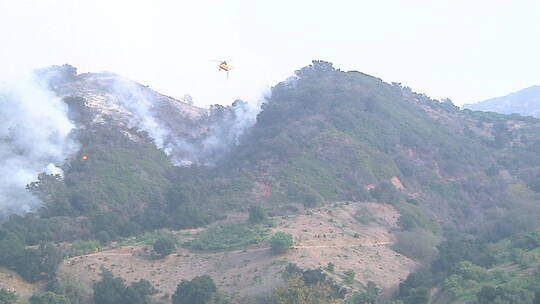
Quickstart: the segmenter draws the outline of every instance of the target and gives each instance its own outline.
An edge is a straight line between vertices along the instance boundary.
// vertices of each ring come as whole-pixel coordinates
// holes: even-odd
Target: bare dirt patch
[[[30,297],[42,287],[40,284],[31,284],[23,280],[19,275],[14,272],[4,268],[0,267],[0,289],[4,288],[5,289],[14,292],[16,292],[21,303],[26,303]]]
[[[281,231],[291,233],[295,240],[295,248],[282,255],[273,255],[266,243],[234,251],[210,253],[192,252],[183,248],[163,259],[156,260],[150,257],[150,249],[143,246],[128,246],[93,254],[67,259],[60,267],[59,276],[70,276],[80,278],[82,284],[90,291],[93,280],[98,280],[101,267],[105,267],[130,282],[140,279],[150,280],[160,292],[158,298],[166,298],[173,294],[178,283],[184,279],[188,280],[199,275],[207,274],[212,277],[220,289],[237,299],[243,296],[252,295],[271,290],[282,283],[280,272],[288,262],[296,263],[303,268],[325,268],[331,261],[335,266],[334,276],[339,283],[344,272],[352,269],[356,274],[356,279],[363,284],[372,279],[380,286],[385,294],[390,294],[405,277],[416,267],[417,263],[389,249],[394,240],[391,229],[396,226],[399,215],[391,206],[377,203],[339,203],[329,207],[308,210],[306,214],[273,218],[276,225],[272,232]],[[362,223],[354,218],[359,209],[362,212],[369,212],[374,221]],[[356,289],[358,284],[349,288]]]
[[[276,230],[291,233],[294,237],[296,244],[296,249],[286,255],[286,260],[297,264],[303,268],[311,268],[326,267],[330,262],[335,265],[334,276],[338,281],[342,281],[341,277],[346,270],[353,270],[356,274],[356,279],[364,284],[371,280],[377,283],[387,295],[394,291],[398,284],[407,277],[407,276],[416,265],[414,261],[392,250],[390,246],[395,241],[391,229],[396,227],[399,214],[389,205],[377,203],[351,203],[312,210],[312,215],[302,215],[290,218],[278,223]],[[368,212],[373,216],[373,222],[367,223],[361,223],[355,219],[355,214],[359,211]]]

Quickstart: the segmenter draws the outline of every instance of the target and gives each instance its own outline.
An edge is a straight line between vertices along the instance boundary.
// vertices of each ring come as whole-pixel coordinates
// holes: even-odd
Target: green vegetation
[[[355,213],[354,218],[360,223],[365,224],[377,222],[377,218],[372,215],[367,208],[361,208]]]
[[[213,302],[212,300],[217,293],[217,288],[213,280],[207,275],[205,275],[196,277],[190,281],[183,280],[177,287],[175,294],[173,296],[173,304],[208,304]]]
[[[271,247],[272,251],[276,254],[280,254],[285,253],[290,249],[291,249],[294,244],[293,238],[291,234],[282,232],[277,232],[271,237],[270,242]]]
[[[263,222],[267,219],[267,215],[265,210],[260,206],[256,205],[254,205],[249,208],[249,219],[250,223],[254,224],[258,224]]]
[[[13,292],[7,290],[3,288],[1,288],[0,291],[0,303],[3,304],[15,304],[17,301],[17,295]]]
[[[174,167],[168,156],[142,134],[136,142],[107,125],[88,124],[94,118],[81,97],[65,98],[71,112],[75,111],[82,128],[75,133],[82,149],[64,168],[64,178],[44,174],[27,188],[45,203],[40,209],[22,216],[14,215],[5,219],[0,229],[0,265],[16,271],[28,282],[47,281],[51,287],[34,297],[46,302],[58,294],[77,304],[81,292],[63,282],[55,287],[55,272],[63,257],[81,255],[119,240],[124,244],[154,246],[162,255],[171,251],[170,243],[163,240],[162,229],[181,229],[202,227],[222,218],[227,211],[249,211],[250,223],[210,228],[185,245],[190,249],[205,251],[230,250],[262,242],[267,238],[266,210],[276,215],[299,211],[297,205],[316,206],[329,201],[374,201],[392,204],[400,214],[395,250],[422,262],[423,266],[401,284],[397,300],[407,304],[427,303],[437,291],[452,300],[468,303],[532,303],[540,299],[536,266],[540,252],[540,169],[540,122],[536,119],[460,110],[448,101],[437,102],[398,84],[389,84],[363,73],[338,71],[328,62],[316,61],[296,72],[296,78],[277,84],[253,127],[239,139],[239,144],[215,161],[215,166]],[[312,285],[312,279],[328,287],[328,282],[318,280],[320,272],[296,272],[274,296],[275,301],[312,301],[319,290],[319,299],[335,300],[333,288]],[[145,283],[127,287],[120,278],[104,273],[103,279],[95,285],[97,303],[143,302],[149,291]],[[274,252],[284,252],[293,246],[292,236],[278,232],[270,241]],[[374,288],[357,295],[354,301],[371,302]],[[354,216],[362,224],[375,220],[362,210]],[[215,107],[212,115],[225,114],[231,108]],[[398,178],[406,189],[399,189],[391,182]],[[264,193],[256,193],[260,183],[265,185]],[[89,160],[81,161],[81,155],[89,155]]]
[[[29,300],[30,304],[71,304],[71,303],[68,298],[64,297],[63,295],[59,295],[52,292],[44,292],[46,293],[37,294],[33,295]]]
[[[45,279],[50,279],[54,277],[58,266],[62,259],[62,254],[57,248],[52,245],[48,244],[41,245],[36,248],[25,248],[23,242],[15,236],[7,232],[0,231],[0,264],[10,269],[17,271],[23,278],[29,282],[34,282]]]
[[[100,242],[98,241],[91,240],[89,241],[77,241],[71,244],[70,248],[69,249],[66,254],[66,257],[72,257],[79,256],[87,254],[92,253],[101,248]]]
[[[267,229],[259,225],[236,224],[227,225],[210,228],[203,232],[195,239],[184,244],[190,249],[202,251],[209,251],[232,250],[243,247],[248,245],[261,243],[266,239],[267,233]]]
[[[158,238],[160,239],[156,240],[153,246],[154,251],[162,257],[164,257],[172,253],[176,248],[176,244],[174,240],[170,238]]]
[[[123,279],[118,277],[114,277],[110,271],[103,269],[102,272],[102,279],[93,285],[94,293],[94,300],[95,304],[145,304],[149,303],[149,296],[158,292],[156,291],[148,281],[142,280],[132,283],[128,286],[126,286]]]
[[[85,304],[86,292],[84,288],[79,284],[77,278],[70,277],[66,277],[60,280],[56,279],[49,281],[46,287],[47,291],[63,296],[68,299],[70,304]]]
[[[467,303],[534,303],[535,295],[540,292],[540,286],[537,282],[540,277],[540,273],[536,267],[540,250],[536,242],[536,232],[528,232],[516,237],[512,240],[504,239],[495,243],[489,243],[481,239],[454,233],[447,234],[447,240],[437,246],[439,252],[431,267],[412,274],[400,285],[399,298],[405,303],[429,303],[429,290],[435,286],[439,286],[443,291],[447,292],[456,300]]]
[[[397,232],[397,240],[393,246],[394,250],[404,255],[426,264],[429,264],[437,256],[437,250],[436,246],[438,243],[438,238],[434,234],[419,228],[415,228],[415,229],[408,231]]]
[[[163,230],[158,230],[141,234],[134,237],[124,239],[119,242],[119,245],[124,246],[152,246],[159,239],[163,238],[167,238],[172,240],[177,243],[179,237],[187,236],[187,234],[181,234],[183,233],[175,234],[171,233],[171,231],[166,229],[161,229]]]
[[[256,302],[259,303],[276,303],[280,304],[297,303],[317,303],[326,304],[336,303],[344,298],[346,292],[338,286],[333,279],[329,278],[321,269],[313,269],[303,270],[294,264],[288,264],[283,273],[283,277],[286,281],[285,286],[275,289],[268,302]]]
[[[347,285],[351,285],[354,284],[355,280],[355,276],[356,274],[353,269],[348,269],[350,270],[345,271],[343,278],[343,280]]]
[[[373,281],[368,281],[368,282],[363,291],[357,293],[353,295],[344,302],[344,304],[375,304],[379,295],[380,291],[380,290],[377,286]]]
[[[334,263],[330,262],[329,262],[326,268],[327,271],[331,273],[333,273],[335,269],[335,267]]]

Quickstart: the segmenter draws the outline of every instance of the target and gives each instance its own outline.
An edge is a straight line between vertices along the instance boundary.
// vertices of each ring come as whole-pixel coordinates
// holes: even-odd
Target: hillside
[[[514,114],[514,113],[526,116],[540,117],[540,86],[533,86],[528,88],[515,92],[505,96],[493,98],[473,104],[465,104],[463,107],[471,110],[493,112],[504,114]]]
[[[233,219],[257,206],[272,218],[268,233],[283,231],[293,235],[296,249],[287,254],[288,260],[307,272],[332,262],[340,273],[353,268],[358,276],[349,281],[329,271],[318,282],[331,290],[329,300],[360,297],[373,280],[386,298],[397,290],[396,296],[407,304],[428,302],[430,293],[442,303],[466,299],[476,302],[480,287],[461,294],[447,284],[464,260],[486,269],[512,262],[508,240],[525,237],[538,229],[540,178],[540,121],[530,117],[461,110],[449,102],[440,102],[401,86],[355,71],[344,72],[323,61],[316,61],[274,87],[255,119],[244,102],[202,109],[166,96],[114,74],[77,74],[71,66],[56,67],[40,71],[52,91],[61,99],[74,126],[70,135],[80,147],[61,166],[63,175],[42,175],[27,188],[44,204],[37,210],[5,220],[0,231],[0,263],[30,283],[50,282],[69,272],[98,279],[101,265],[130,281],[146,278],[163,294],[172,294],[178,281],[209,273],[220,289],[239,301],[242,296],[253,296],[255,291],[270,292],[294,281],[299,271],[285,280],[279,271],[291,270],[266,252],[266,243],[260,243],[258,228],[232,227],[227,233],[249,230],[259,245],[241,243],[231,252],[198,253],[183,236],[190,231],[203,234],[220,223],[238,223]],[[177,235],[184,247],[162,261],[154,262],[143,257],[151,244],[128,245],[130,240],[165,229]],[[378,213],[374,218],[357,213],[356,206],[332,206],[338,202],[363,202]],[[252,267],[264,269],[267,280],[273,283],[258,290]],[[333,235],[338,227],[342,232],[335,239],[315,240],[313,234]],[[75,251],[84,241],[91,249],[106,248],[102,253]],[[215,261],[226,261],[241,268],[234,270],[216,267]],[[513,286],[528,297],[535,292],[534,286]],[[238,270],[256,283],[251,284],[233,275]],[[412,269],[420,270],[411,276],[399,284]],[[89,293],[91,281],[81,282]],[[375,253],[365,244],[377,244]],[[533,252],[539,244],[522,249]],[[160,269],[178,267],[178,272]],[[501,281],[481,281],[485,285]],[[201,241],[198,246],[211,246]]]
[[[391,206],[368,203],[344,203],[338,205],[316,209],[309,215],[304,214],[274,218],[276,225],[271,232],[284,231],[292,233],[297,241],[293,250],[283,255],[274,255],[265,242],[236,250],[196,251],[182,248],[164,259],[152,259],[151,248],[137,242],[97,253],[67,259],[60,267],[59,278],[77,278],[91,295],[91,281],[98,280],[101,267],[109,268],[117,275],[134,282],[142,278],[154,282],[159,292],[157,298],[173,294],[179,279],[190,279],[198,275],[209,274],[220,288],[237,301],[244,297],[252,297],[270,292],[281,285],[281,272],[288,263],[294,263],[305,269],[325,268],[330,263],[335,264],[334,271],[327,273],[341,283],[344,272],[354,270],[357,282],[364,284],[373,279],[382,288],[387,298],[394,291],[398,283],[403,280],[416,266],[415,262],[393,251],[387,246],[393,242],[393,235],[389,229],[396,227],[397,217]],[[186,239],[197,238],[205,229],[176,231],[179,238]],[[358,209],[373,216],[373,222],[362,223],[353,218]],[[244,222],[247,218],[241,217],[236,220],[223,225],[227,226]],[[361,286],[357,283],[348,288],[357,289]],[[360,233],[360,237],[353,237],[354,233]]]

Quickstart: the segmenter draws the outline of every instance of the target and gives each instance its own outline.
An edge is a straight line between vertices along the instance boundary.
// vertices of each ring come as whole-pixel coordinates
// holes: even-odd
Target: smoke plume
[[[262,95],[247,102],[237,100],[230,106],[216,105],[207,110],[204,116],[197,123],[205,126],[206,131],[190,130],[179,132],[169,123],[157,109],[160,103],[160,96],[147,88],[130,81],[119,80],[114,83],[112,92],[115,97],[115,102],[129,111],[132,115],[129,121],[129,127],[145,132],[153,141],[156,146],[170,156],[174,164],[178,166],[188,166],[192,164],[205,165],[215,165],[217,161],[239,143],[241,137],[255,122],[262,105],[268,97],[270,90],[266,89]]]
[[[74,127],[67,117],[67,109],[65,104],[49,90],[47,84],[35,74],[30,74],[19,78],[2,81],[0,87],[0,215],[26,212],[40,205],[40,201],[26,189],[26,185],[36,180],[39,173],[56,174],[63,174],[61,167],[67,157],[78,150],[78,145],[70,136],[70,132]]]

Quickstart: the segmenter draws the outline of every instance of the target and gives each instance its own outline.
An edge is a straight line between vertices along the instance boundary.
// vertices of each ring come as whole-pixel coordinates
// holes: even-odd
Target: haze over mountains
[[[294,261],[317,278],[301,277],[307,294],[322,284],[332,291],[319,297],[329,303],[366,296],[370,280],[382,287],[385,300],[393,296],[407,304],[430,303],[430,297],[444,303],[483,300],[483,296],[503,299],[518,294],[520,303],[531,303],[539,287],[526,283],[533,280],[540,240],[537,236],[540,199],[540,121],[530,117],[461,110],[449,101],[439,102],[396,83],[389,83],[357,71],[341,71],[325,60],[315,62],[295,72],[294,76],[275,85],[260,104],[247,104],[239,100],[228,106],[215,106],[205,109],[162,95],[142,85],[110,73],[77,74],[72,66],[52,67],[38,72],[39,88],[55,97],[44,104],[53,106],[60,122],[68,121],[64,134],[43,122],[56,118],[28,109],[10,113],[12,117],[27,117],[20,113],[33,113],[27,124],[11,123],[3,134],[1,146],[17,160],[21,155],[31,160],[33,146],[13,145],[36,128],[46,130],[27,142],[47,143],[60,152],[32,166],[28,187],[24,181],[0,191],[25,193],[37,201],[29,208],[16,208],[24,203],[24,199],[3,199],[4,213],[18,212],[19,216],[5,217],[0,236],[0,264],[31,282],[67,280],[65,269],[79,269],[78,276],[97,275],[88,268],[71,267],[75,262],[107,265],[106,253],[127,255],[143,268],[158,263],[147,259],[148,244],[138,243],[133,252],[126,250],[133,238],[143,238],[167,230],[182,239],[176,257],[201,257],[191,261],[212,275],[220,289],[234,290],[229,280],[243,281],[236,277],[219,277],[221,267],[205,254],[221,252],[251,280],[251,287],[270,278],[275,285],[264,286],[276,302],[251,299],[247,303],[278,303],[279,288],[294,283],[299,271],[282,260]],[[269,232],[291,232],[295,237],[296,251],[271,257],[264,245]],[[258,207],[269,215],[271,224],[260,226],[247,222],[242,215]],[[501,265],[518,265],[510,278],[496,275]],[[152,280],[152,272],[141,272],[139,278],[119,269],[112,269],[116,275]],[[94,242],[103,255],[78,249],[82,242]],[[91,281],[82,282],[86,300],[93,299]],[[5,104],[16,104],[21,95],[0,95]],[[482,286],[489,286],[501,291],[493,294],[481,293]],[[160,295],[171,294],[175,286],[161,287]],[[194,275],[180,273],[172,277],[190,280]],[[344,267],[355,264],[357,278]],[[244,290],[235,295],[235,302],[248,295]],[[295,277],[279,276],[280,271],[292,271]],[[65,296],[53,283],[49,291]],[[27,168],[19,162],[14,167],[17,173]],[[250,259],[236,254],[253,253]],[[387,276],[398,268],[399,276]],[[48,165],[59,170],[46,172]],[[417,269],[407,280],[404,276]]]
[[[466,104],[462,107],[477,111],[486,111],[507,114],[519,114],[525,116],[531,116],[540,118],[540,86],[534,86],[515,92],[505,96],[493,98],[473,104]]]

